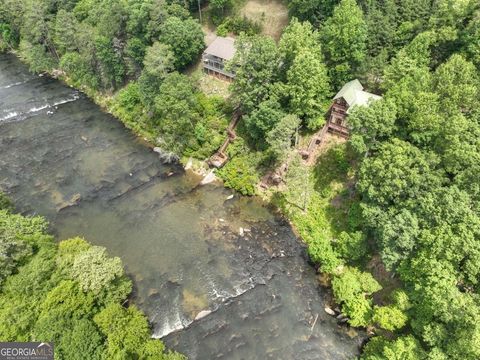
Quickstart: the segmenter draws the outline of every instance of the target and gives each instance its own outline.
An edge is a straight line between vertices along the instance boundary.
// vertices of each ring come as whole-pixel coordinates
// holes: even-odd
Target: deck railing
[[[233,78],[235,77],[235,74],[231,72],[225,70],[223,61],[221,59],[217,58],[207,55],[203,55],[203,67],[208,70],[213,71],[228,77]]]
[[[345,136],[347,136],[349,135],[349,131],[346,127],[330,122],[329,121],[328,126],[329,130],[332,130],[341,134]]]

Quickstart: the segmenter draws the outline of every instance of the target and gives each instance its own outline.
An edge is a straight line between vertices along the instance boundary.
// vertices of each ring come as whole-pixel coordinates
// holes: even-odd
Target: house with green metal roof
[[[329,110],[327,126],[328,126],[328,131],[347,138],[349,134],[349,130],[347,122],[347,116],[355,106],[367,106],[369,102],[381,99],[381,96],[376,95],[365,91],[363,86],[357,78],[345,84],[337,94],[335,95],[333,103]]]

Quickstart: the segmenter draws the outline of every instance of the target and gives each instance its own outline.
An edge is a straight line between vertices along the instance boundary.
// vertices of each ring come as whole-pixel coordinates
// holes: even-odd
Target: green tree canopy
[[[327,70],[321,59],[319,52],[301,51],[295,58],[287,73],[287,87],[289,98],[289,111],[305,121],[309,129],[315,130],[324,125],[326,112],[331,101],[330,98],[331,94]]]
[[[200,25],[196,20],[191,19],[183,20],[177,17],[173,16],[167,19],[161,26],[159,40],[160,42],[169,46],[175,55],[175,67],[179,70],[183,69],[199,56],[205,45],[204,40],[204,35]]]
[[[298,136],[298,129],[300,125],[300,120],[296,115],[289,114],[280,119],[276,125],[268,132],[266,140],[269,146],[270,150],[278,161],[284,160],[292,146],[292,142],[295,136]]]
[[[184,75],[175,72],[168,75],[160,86],[158,94],[155,98],[155,105],[154,103],[155,114],[152,120],[159,130],[161,141],[168,149],[180,155],[194,135],[195,126],[199,116],[197,97],[195,93],[195,88],[190,78]]]
[[[278,52],[275,43],[272,39],[256,35],[251,37],[241,36],[236,40],[236,54],[229,65],[229,69],[236,71],[236,77],[234,82],[231,87],[234,102],[246,113],[250,113],[262,102],[268,98],[272,89],[272,85],[278,81],[279,77],[279,70],[280,66]]]
[[[330,77],[335,89],[339,89],[343,84],[352,79],[365,57],[366,53],[367,29],[362,11],[357,5],[355,0],[342,0],[335,8],[331,17],[329,17],[322,28],[322,48],[325,54],[328,67],[330,71]]]

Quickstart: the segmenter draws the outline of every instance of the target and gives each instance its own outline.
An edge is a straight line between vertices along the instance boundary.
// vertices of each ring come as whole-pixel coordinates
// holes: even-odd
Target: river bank
[[[322,236],[326,238],[334,238],[346,227],[338,224],[330,224],[325,215],[334,197],[338,200],[343,189],[342,183],[346,183],[348,175],[344,174],[339,175],[337,167],[342,167],[339,163],[329,164],[329,158],[324,161],[330,165],[325,171],[338,175],[332,188],[328,190],[328,195],[324,198],[314,197],[321,206],[308,210],[302,210],[279,197],[280,192],[274,191],[270,188],[266,189],[257,184],[257,194],[272,206],[273,211],[287,220],[294,233],[304,244],[309,245],[312,241],[310,232],[314,222],[320,221],[324,228]],[[119,121],[136,136],[138,141],[159,154],[162,159],[162,151],[158,147],[155,135],[146,129],[132,125],[129,119],[125,117],[125,113],[116,108],[113,101],[115,94],[105,94],[84,86],[79,86],[60,70],[54,70],[48,75],[62,82],[68,86],[82,92],[105,112],[112,115],[115,119]],[[200,183],[204,184],[214,182],[223,186],[222,180],[216,177],[206,162],[190,158],[182,158],[178,160],[186,171],[201,179]],[[331,275],[327,272],[320,272],[318,282],[327,292],[327,304],[324,311],[334,318],[342,315],[331,291]],[[337,208],[337,215],[340,219],[345,208]],[[319,270],[318,263],[312,262],[312,266],[315,270]],[[321,185],[326,189],[331,185],[326,183]],[[283,189],[284,194],[289,189]],[[309,211],[314,215],[310,216]],[[335,313],[332,309],[336,309]]]
[[[134,302],[147,314],[155,336],[163,339],[167,345],[186,354],[193,359],[210,359],[222,355],[230,359],[263,359],[266,355],[278,359],[314,359],[320,356],[326,359],[346,359],[356,355],[364,337],[349,333],[324,311],[327,294],[318,285],[316,272],[308,262],[305,246],[299,241],[286,221],[257,197],[242,197],[216,185],[198,186],[201,179],[190,175],[175,165],[163,164],[152,150],[146,151],[145,143],[108,114],[103,112],[86,97],[50,78],[30,75],[13,57],[0,56],[0,90],[4,110],[20,114],[0,123],[0,167],[5,170],[0,185],[13,199],[21,212],[42,214],[47,217],[58,241],[80,234],[96,245],[105,246],[112,255],[121,257],[128,273],[134,280]],[[59,209],[59,205],[76,195],[81,194],[73,205]]]

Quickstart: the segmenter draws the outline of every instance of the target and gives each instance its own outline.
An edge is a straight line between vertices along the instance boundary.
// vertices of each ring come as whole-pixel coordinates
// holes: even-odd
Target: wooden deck
[[[349,137],[349,133],[348,129],[342,126],[332,123],[328,123],[328,131],[337,135],[347,138]]]

